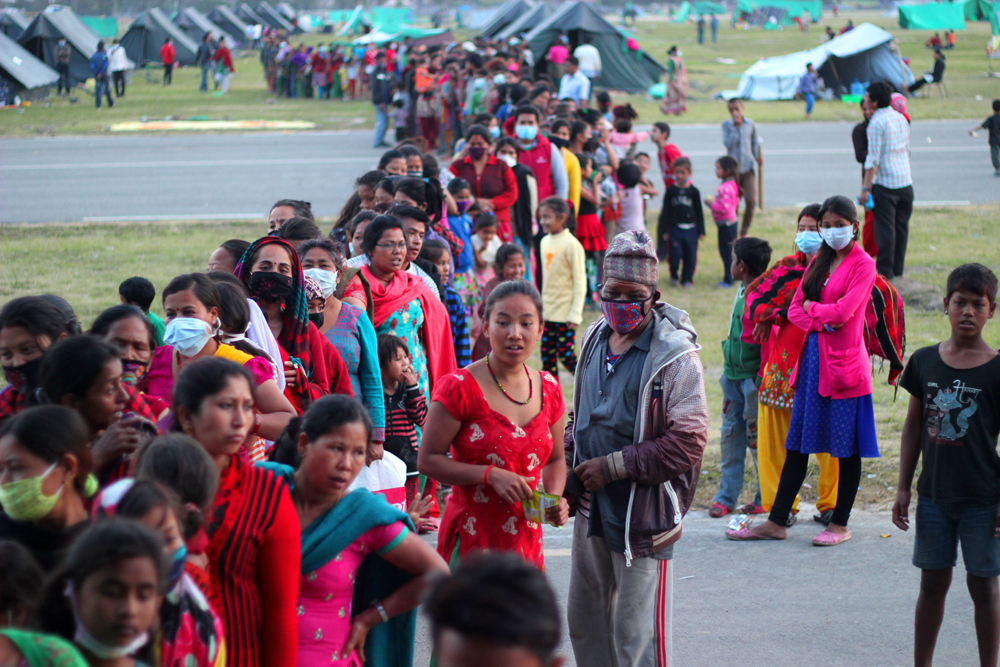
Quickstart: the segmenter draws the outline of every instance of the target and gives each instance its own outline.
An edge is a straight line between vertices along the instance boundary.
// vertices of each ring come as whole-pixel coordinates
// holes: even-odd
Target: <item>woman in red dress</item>
[[[418,462],[420,473],[454,487],[443,515],[437,551],[454,566],[470,553],[485,549],[514,552],[541,569],[543,565],[541,525],[526,519],[522,501],[531,498],[543,481],[545,493],[561,496],[567,476],[563,450],[564,402],[560,385],[550,374],[527,368],[525,362],[542,336],[542,300],[533,286],[525,280],[513,280],[498,285],[487,301],[484,326],[490,337],[492,350],[487,357],[437,381],[420,448]],[[546,511],[546,521],[560,526],[568,522],[568,504],[564,499]]]

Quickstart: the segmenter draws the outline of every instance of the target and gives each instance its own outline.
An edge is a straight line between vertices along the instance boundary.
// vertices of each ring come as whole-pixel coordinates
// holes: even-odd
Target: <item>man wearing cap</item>
[[[579,667],[650,667],[672,664],[672,550],[682,530],[682,519],[694,496],[707,437],[708,415],[697,335],[686,312],[659,301],[658,264],[653,241],[645,231],[629,231],[615,237],[606,253],[601,294],[604,318],[593,323],[583,336],[575,381],[572,420],[567,425],[565,439],[570,471],[566,492],[576,512],[568,610],[570,637]]]

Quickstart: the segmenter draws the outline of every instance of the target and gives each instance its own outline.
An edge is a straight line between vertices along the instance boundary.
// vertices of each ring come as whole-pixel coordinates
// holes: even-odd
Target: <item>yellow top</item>
[[[541,247],[543,286],[542,295],[545,321],[581,324],[583,309],[587,286],[585,263],[585,252],[581,244],[567,228],[555,234],[548,234],[541,239]]]
[[[568,195],[567,200],[574,206],[574,215],[579,215],[579,211],[581,195],[581,170],[578,158],[566,148],[561,148],[568,180]]]

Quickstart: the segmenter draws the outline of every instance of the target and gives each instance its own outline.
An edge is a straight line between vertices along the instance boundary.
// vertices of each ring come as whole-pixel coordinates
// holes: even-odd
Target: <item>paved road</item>
[[[892,667],[912,665],[913,613],[919,586],[919,571],[910,564],[913,542],[912,531],[904,534],[891,525],[888,513],[856,511],[852,518],[853,540],[838,547],[826,549],[812,547],[810,541],[820,528],[810,520],[813,508],[803,506],[803,522],[792,528],[787,542],[732,543],[724,538],[724,520],[709,519],[705,510],[688,514],[683,536],[675,548],[674,655],[676,667],[799,667],[803,665]],[[959,666],[978,664],[972,607],[959,564],[948,601],[934,664]],[[566,603],[569,581],[571,528],[545,528],[546,568],[562,606]],[[425,665],[430,654],[425,619],[421,619],[415,665]],[[567,638],[561,652],[575,665]]]
[[[296,133],[80,137],[0,140],[0,223],[105,220],[214,219],[263,217],[272,202],[287,197],[311,200],[318,215],[335,216],[350,192],[357,175],[376,165],[379,153],[371,148],[371,132]],[[838,193],[853,195],[859,188],[859,171],[850,142],[851,123],[790,123],[760,126],[765,155],[765,206],[792,206]],[[1000,180],[992,177],[985,138],[971,138],[967,133],[972,121],[927,121],[913,123],[912,160],[918,203],[982,203],[1000,200]],[[714,161],[722,153],[719,126],[676,126],[673,139],[694,161],[694,182],[707,194],[715,190]]]

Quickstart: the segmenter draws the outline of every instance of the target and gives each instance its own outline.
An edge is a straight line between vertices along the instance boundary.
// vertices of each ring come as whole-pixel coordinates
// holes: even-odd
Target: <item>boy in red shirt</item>
[[[675,160],[682,155],[680,150],[672,143],[667,143],[670,135],[670,126],[664,122],[655,122],[649,137],[657,147],[657,156],[665,187],[664,202],[664,208],[667,208],[666,195],[666,190],[675,184],[672,168]],[[668,257],[669,251],[669,243],[664,237],[664,233],[660,232],[657,235],[657,256],[662,261]]]
[[[169,85],[172,81],[172,73],[175,57],[175,50],[172,44],[172,39],[168,36],[160,50],[161,60],[164,68],[163,85]]]

